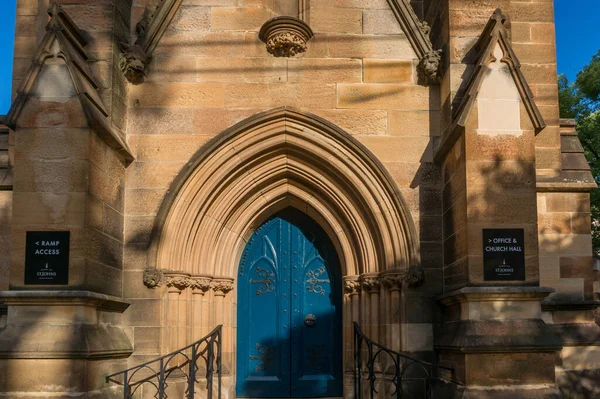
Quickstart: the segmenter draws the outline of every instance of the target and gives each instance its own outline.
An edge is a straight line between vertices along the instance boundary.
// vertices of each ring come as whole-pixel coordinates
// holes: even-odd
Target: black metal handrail
[[[438,378],[436,373],[437,369],[443,369],[449,371],[453,374],[452,368],[437,365],[416,359],[385,347],[370,339],[362,332],[358,323],[354,322],[354,390],[355,398],[363,398],[361,379],[365,370],[369,381],[369,397],[373,399],[374,395],[378,393],[375,386],[379,374],[381,380],[390,380],[395,390],[390,395],[400,399],[404,392],[402,384],[405,374],[412,366],[416,366],[422,371],[425,376],[420,378],[410,378],[413,380],[424,380],[425,384],[425,398],[429,399],[433,399],[433,389],[434,381]],[[380,371],[376,370],[386,361],[384,354],[388,355],[388,366],[386,371]],[[367,358],[363,368],[363,342],[366,346],[366,354]]]
[[[158,358],[139,365],[113,374],[106,377],[106,382],[112,382],[123,386],[123,399],[131,399],[138,389],[145,384],[155,387],[157,399],[167,399],[166,389],[169,385],[166,380],[178,370],[186,378],[187,387],[185,393],[187,399],[195,399],[195,384],[199,382],[197,378],[200,368],[198,363],[202,358],[205,364],[207,389],[207,398],[212,399],[213,391],[213,379],[215,371],[217,375],[217,398],[221,399],[222,359],[221,353],[222,337],[222,325],[219,325],[203,338],[183,348]],[[122,376],[122,381],[116,377]]]

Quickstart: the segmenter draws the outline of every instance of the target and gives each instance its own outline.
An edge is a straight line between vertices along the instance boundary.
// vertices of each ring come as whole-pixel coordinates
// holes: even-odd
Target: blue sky
[[[0,115],[5,115],[10,107],[12,78],[12,67],[14,32],[15,28],[16,0],[0,0],[0,13],[3,22],[0,25]]]
[[[566,74],[570,81],[574,80],[578,71],[588,64],[592,56],[597,53],[600,48],[600,31],[598,23],[600,19],[600,0],[555,0],[555,19],[557,39],[558,72]]]
[[[555,9],[557,40],[558,71],[567,75],[570,81],[574,80],[578,71],[587,64],[600,47],[600,30],[597,23],[600,18],[600,0],[555,0]],[[14,21],[16,0],[0,0],[0,14],[4,18],[0,28],[0,115],[6,114],[10,106],[13,43],[15,26]]]

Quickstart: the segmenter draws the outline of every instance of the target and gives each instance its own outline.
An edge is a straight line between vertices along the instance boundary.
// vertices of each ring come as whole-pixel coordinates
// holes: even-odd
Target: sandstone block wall
[[[444,48],[444,62],[447,68],[441,84],[441,99],[443,119],[442,131],[450,121],[452,103],[456,105],[462,96],[463,83],[467,80],[472,70],[473,56],[471,50],[487,21],[496,8],[501,8],[505,14],[509,16],[511,40],[521,65],[521,69],[531,87],[537,104],[548,126],[536,138],[536,171],[539,176],[556,176],[560,168],[560,141],[555,39],[553,2],[544,0],[525,1],[505,0],[490,0],[478,1],[450,0],[441,2],[425,0],[425,19],[432,25],[432,40],[435,48]]]
[[[89,129],[89,124],[65,64],[58,58],[47,61],[23,112],[19,116],[15,147],[16,170],[12,233],[12,249],[13,269],[10,277],[14,288],[22,286],[25,230],[71,230],[71,258],[70,283],[72,287],[85,288],[108,294],[121,295],[121,271],[123,255],[123,219],[124,209],[123,184],[125,165],[122,159]],[[127,87],[125,79],[118,68],[118,42],[129,39],[130,1],[113,2],[104,0],[92,3],[73,0],[60,1],[64,9],[84,31],[88,42],[84,50],[88,57],[88,65],[99,84],[98,92],[116,128],[125,128]],[[23,1],[18,1],[13,84],[15,90],[20,86],[30,66],[33,53],[46,32],[48,1]]]
[[[10,266],[10,250],[11,246],[10,235],[12,215],[12,173],[13,161],[12,157],[13,153],[10,150],[14,136],[7,127],[0,125],[0,289],[8,289],[9,274]]]
[[[556,178],[571,160],[561,154],[561,135],[559,125],[552,1],[477,0],[411,1],[416,13],[431,23],[433,48],[444,49],[441,84],[428,84],[417,74],[415,53],[385,0],[313,0],[307,1],[253,0],[185,0],[156,49],[145,84],[133,86],[126,82],[118,67],[118,42],[135,40],[134,26],[156,3],[150,0],[62,0],[64,8],[87,35],[90,67],[101,85],[99,92],[115,126],[125,131],[136,160],[128,166],[90,128],[61,62],[47,64],[45,75],[22,115],[14,141],[14,194],[0,190],[0,248],[11,248],[9,253],[0,249],[0,289],[10,261],[10,288],[23,288],[24,240],[26,230],[71,230],[71,286],[127,298],[133,303],[120,320],[136,350],[128,361],[131,366],[183,345],[221,323],[230,328],[224,344],[229,351],[235,343],[235,320],[225,319],[223,308],[234,308],[237,292],[179,290],[175,288],[148,289],[143,283],[143,271],[149,266],[148,249],[157,213],[175,177],[197,151],[223,130],[257,113],[281,106],[299,107],[340,126],[373,152],[392,176],[408,206],[420,239],[425,286],[403,290],[407,307],[396,312],[402,319],[403,349],[429,356],[433,349],[433,325],[441,320],[434,300],[439,294],[470,284],[481,284],[480,233],[482,225],[500,227],[506,222],[523,224],[527,233],[527,284],[538,283],[538,238],[540,243],[539,282],[557,289],[557,297],[573,300],[593,299],[595,277],[590,266],[589,198],[586,193],[543,191],[535,194],[535,182]],[[472,49],[490,16],[498,6],[509,16],[511,41],[548,127],[535,137],[526,112],[520,111],[522,134],[499,145],[492,139],[477,136],[478,120],[472,120],[441,165],[434,163],[434,154],[461,98],[475,61]],[[315,33],[306,53],[294,58],[273,58],[257,36],[261,25],[272,16],[298,11]],[[31,63],[31,57],[44,32],[48,0],[18,0],[13,85],[17,89]],[[542,361],[545,373],[554,368],[550,354],[502,356],[507,371],[515,361],[528,367]],[[588,316],[546,313],[545,321],[556,324],[589,324]],[[579,353],[572,349],[562,354],[568,368]],[[8,143],[0,133],[0,172]],[[189,315],[187,302],[202,302],[201,311]],[[482,374],[464,377],[481,384],[489,382]],[[507,381],[515,375],[505,371]],[[512,207],[516,197],[521,207]]]
[[[146,289],[142,283],[142,272],[147,266],[146,250],[157,211],[174,177],[196,151],[213,137],[228,127],[256,113],[281,106],[291,106],[305,109],[338,125],[354,136],[377,156],[392,175],[409,207],[420,237],[427,284],[426,289],[409,290],[410,304],[406,322],[415,330],[423,331],[424,343],[414,346],[413,350],[431,350],[433,311],[431,298],[441,292],[441,245],[439,168],[433,164],[432,140],[440,135],[438,86],[418,85],[415,54],[385,0],[365,1],[331,1],[311,0],[307,22],[315,33],[306,53],[296,58],[275,58],[268,54],[264,44],[258,38],[258,31],[264,22],[275,15],[269,2],[203,2],[185,1],[156,49],[146,84],[130,87],[127,133],[137,159],[126,171],[124,279],[125,296],[132,300],[131,319],[127,321],[135,340],[145,336],[143,354],[156,354],[161,349],[157,340],[165,306],[159,292]],[[146,4],[134,1],[132,27]]]

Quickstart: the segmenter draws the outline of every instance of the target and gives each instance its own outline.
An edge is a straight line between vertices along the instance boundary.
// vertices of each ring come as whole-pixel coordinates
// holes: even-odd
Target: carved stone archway
[[[292,108],[278,108],[252,117],[230,128],[209,142],[190,161],[176,179],[162,205],[155,225],[145,281],[148,286],[166,285],[168,294],[165,313],[166,324],[163,351],[173,350],[202,335],[217,324],[224,324],[225,344],[224,351],[229,370],[234,370],[235,295],[227,295],[234,288],[241,253],[253,230],[271,215],[284,208],[292,206],[307,214],[321,225],[335,246],[341,263],[345,284],[344,317],[344,346],[346,359],[351,359],[351,321],[359,321],[374,338],[400,350],[400,287],[410,277],[419,280],[419,248],[413,222],[397,188],[381,163],[359,142],[336,126],[316,116]]]

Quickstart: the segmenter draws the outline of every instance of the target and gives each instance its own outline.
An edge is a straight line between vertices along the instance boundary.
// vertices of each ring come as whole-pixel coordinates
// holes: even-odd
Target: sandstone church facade
[[[2,397],[123,398],[123,387],[106,381],[106,376],[183,348],[222,324],[221,352],[223,397],[354,397],[354,321],[367,336],[390,349],[445,368],[435,397],[502,398],[594,397],[600,394],[600,330],[594,319],[599,289],[591,248],[590,191],[596,188],[572,122],[559,119],[553,10],[550,0],[151,0],[17,0],[13,102],[0,133],[0,390]],[[375,398],[392,395],[385,377]],[[154,397],[150,386],[139,397]]]

